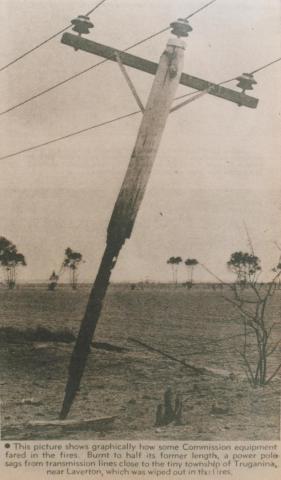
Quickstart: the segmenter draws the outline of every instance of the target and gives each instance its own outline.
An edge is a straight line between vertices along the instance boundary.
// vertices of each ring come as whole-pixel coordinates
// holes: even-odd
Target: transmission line
[[[96,124],[93,125],[79,130],[50,140],[24,149],[10,154],[5,156],[0,157],[0,160],[2,160],[16,156],[20,154],[40,148],[51,144],[80,134],[106,125],[111,124],[123,119],[128,118],[141,112],[141,110],[139,110],[117,117],[113,118],[113,119]]]
[[[280,61],[281,61],[281,57],[277,59],[276,59],[265,65],[256,69],[249,73],[253,74],[263,70],[272,65]]]
[[[131,112],[122,116],[116,117],[110,120],[99,123],[71,133],[50,140],[46,142],[29,147],[7,155],[1,156],[0,160],[4,160],[13,157],[51,144],[80,134],[109,124],[114,123],[120,120],[130,117],[142,112],[138,109],[137,111]],[[278,62],[281,61],[281,57],[280,57],[250,72],[252,74],[266,69]],[[195,98],[197,90],[177,97],[173,100],[175,101],[193,95]],[[228,83],[237,79],[237,77],[233,77],[213,85],[219,86]],[[211,86],[210,89],[206,89],[205,92],[206,94],[210,92]],[[103,63],[108,60],[107,59],[106,59],[98,64]],[[195,15],[195,12],[192,14],[190,15]],[[132,46],[128,48],[133,48]]]
[[[0,111],[0,116],[8,113],[20,107],[41,96],[53,90],[58,87],[63,85],[76,78],[92,70],[109,61],[109,59],[104,59],[93,65],[76,73],[38,93],[33,95],[19,103],[1,112]],[[140,45],[153,38],[170,29],[170,27],[165,27],[165,28],[135,43],[123,50],[124,53]],[[208,7],[212,4],[218,0],[212,0],[187,16],[184,20],[187,20]]]
[[[72,27],[72,24],[70,24],[65,27],[56,33],[52,35],[40,43],[36,45],[29,50],[25,52],[18,57],[8,63],[0,68],[0,72],[4,71],[6,69],[17,62],[23,58],[41,47],[64,32],[71,27]],[[95,11],[98,7],[102,5],[106,0],[101,0],[97,5],[84,15],[88,16]]]
[[[95,124],[91,126],[71,133],[51,140],[13,153],[0,157],[0,160],[4,160],[42,147],[80,134],[88,131],[94,129],[110,124],[137,114],[142,112],[138,110],[112,119],[101,123]],[[187,94],[176,97],[173,101],[179,100],[185,97],[192,95],[196,96],[198,91],[194,91]],[[277,60],[265,65],[256,70],[260,71],[267,68],[277,61]],[[232,78],[214,85],[218,86],[227,83],[236,79],[237,77]],[[210,89],[206,89],[205,91],[206,95]]]
[[[131,112],[122,116],[116,117],[110,120],[99,123],[79,130],[50,140],[30,147],[21,150],[4,156],[0,157],[0,160],[3,160],[37,149],[65,139],[78,135],[97,128],[105,126],[109,124],[114,123],[118,121],[135,115],[142,112],[138,109],[137,111]],[[177,97],[173,100],[177,100],[183,97]],[[197,95],[192,92],[192,93],[195,97]]]
[[[281,61],[281,57],[280,57],[248,73],[250,74],[254,74],[261,71],[266,69],[267,68],[280,61]],[[216,86],[220,86],[231,82],[237,80],[237,77],[232,77],[219,83],[215,84]],[[182,96],[177,97],[177,99],[181,99],[189,96],[194,95],[194,93],[198,90],[193,90],[193,91],[186,94],[180,95]],[[206,89],[206,93],[208,93],[208,89]],[[1,112],[0,114],[1,116]]]
[[[97,128],[105,126],[109,124],[114,123],[118,121],[135,115],[142,112],[138,109],[137,111],[131,112],[122,116],[116,117],[110,120],[99,123],[62,136],[42,143],[10,154],[0,157],[0,160],[4,160],[42,147],[80,134]],[[269,67],[281,59],[281,58],[264,65],[255,70],[255,72],[263,70]],[[197,93],[193,91],[187,94],[176,97],[174,100],[179,100],[185,97],[192,95],[196,96]],[[218,86],[227,83],[231,81],[236,80],[237,76],[232,78],[224,81],[214,85]],[[209,89],[206,89],[205,92],[207,94]]]

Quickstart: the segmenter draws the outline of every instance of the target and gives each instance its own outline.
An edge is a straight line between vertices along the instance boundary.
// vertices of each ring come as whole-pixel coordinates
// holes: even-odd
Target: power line
[[[76,78],[92,70],[109,61],[109,59],[104,59],[93,65],[72,75],[61,81],[36,94],[35,94],[19,103],[1,112],[0,111],[0,116],[8,113],[20,107],[41,96],[53,90],[58,87],[63,85]],[[165,27],[165,28],[135,43],[123,50],[124,53],[136,47],[157,36],[170,29],[170,27]],[[212,0],[187,16],[184,20],[187,20],[208,7],[212,4],[218,0]]]
[[[199,8],[197,10],[190,14],[186,17],[185,16],[185,20],[187,20],[191,18],[197,14],[198,13],[210,6],[212,6],[210,5],[214,3],[218,0],[213,0],[211,1]]]
[[[250,74],[254,74],[263,70],[280,61],[281,61],[281,57],[280,57],[248,73]],[[220,86],[231,82],[237,80],[237,77],[232,77],[219,83],[215,84],[216,86]],[[193,91],[186,94],[180,95],[182,96],[177,97],[177,99],[181,99],[189,96],[194,95],[194,93],[198,90],[193,90]],[[208,93],[208,89],[206,89],[206,93]],[[0,114],[1,116],[1,112]]]
[[[122,116],[116,117],[110,120],[99,123],[79,130],[48,141],[10,154],[0,157],[0,160],[4,160],[42,147],[80,134],[109,124],[114,123],[118,121],[135,115],[142,112],[139,110],[137,111],[131,112]],[[187,94],[176,97],[174,100],[179,100],[185,97],[192,95],[196,96],[198,91],[194,91]],[[236,77],[232,78],[214,85],[218,86],[227,83],[236,79]],[[259,71],[269,67],[274,63],[277,63],[274,61],[263,66],[258,69]],[[206,95],[209,89],[205,90]],[[203,266],[207,271],[207,269],[203,264]]]
[[[266,68],[280,61],[281,61],[281,57],[277,59],[276,59],[265,65],[256,69],[249,73],[253,74],[265,69]]]
[[[138,110],[118,117],[116,117],[110,120],[102,122],[80,130],[64,135],[42,143],[13,153],[5,156],[0,157],[0,160],[2,160],[13,157],[26,152],[31,151],[56,142],[75,136],[88,131],[91,130],[116,122],[123,119],[128,118],[141,112],[142,111]]]
[[[170,30],[170,26],[168,26],[153,34],[140,41],[129,47],[125,50],[123,51],[126,51],[139,45],[169,30]],[[189,16],[184,17],[184,20],[188,20],[189,19],[198,13],[210,6],[218,0],[211,0],[211,1],[199,8],[195,11],[188,15]]]
[[[72,27],[72,24],[70,24],[65,27],[56,33],[52,35],[40,43],[36,45],[29,50],[25,52],[18,57],[11,61],[7,64],[0,68],[0,72],[4,71],[6,69],[17,62],[23,58],[41,47],[64,32],[71,27]],[[84,15],[88,16],[95,11],[98,7],[102,5],[106,0],[101,0],[97,5]]]
[[[116,117],[110,120],[99,123],[85,128],[53,139],[33,146],[27,148],[10,154],[0,157],[0,160],[4,160],[18,155],[30,151],[46,146],[51,144],[86,132],[90,130],[98,128],[118,121],[135,115],[142,112],[138,110],[133,112],[126,114],[122,116]],[[178,97],[174,100],[180,99],[182,97]],[[195,96],[194,92],[192,92],[194,95]]]
[[[0,157],[0,160],[3,160],[28,152],[57,142],[86,132],[109,124],[114,123],[118,121],[135,115],[142,112],[138,110],[133,112],[126,114],[122,116],[116,117],[110,120],[99,123],[71,133],[53,139],[36,145],[32,146],[10,154]],[[178,97],[174,100],[180,99],[182,97]],[[192,92],[195,96],[194,92]]]
[[[69,77],[38,93],[15,105],[1,112],[0,111],[0,116],[10,112],[41,96],[49,92],[62,85],[63,85],[72,80],[87,72],[96,67],[108,61],[106,58],[98,63],[93,66],[92,66]]]

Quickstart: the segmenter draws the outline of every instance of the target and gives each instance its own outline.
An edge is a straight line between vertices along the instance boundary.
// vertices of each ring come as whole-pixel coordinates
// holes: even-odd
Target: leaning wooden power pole
[[[107,231],[106,246],[96,278],[90,294],[84,317],[82,321],[76,343],[70,361],[68,378],[60,419],[66,419],[76,394],[79,389],[93,337],[100,315],[104,298],[108,287],[112,270],[116,264],[119,253],[126,239],[130,238],[137,214],[141,204],[169,113],[174,99],[176,90],[182,78],[182,71],[185,42],[179,37],[186,37],[192,29],[186,20],[179,20],[171,24],[175,37],[169,40],[156,69],[154,63],[98,44],[72,34],[64,34],[62,42],[71,46],[104,56],[119,63],[126,64],[145,71],[150,68],[149,73],[155,73],[155,77],[143,115],[136,142],[120,192],[116,201]],[[209,92],[236,102],[240,105],[245,104],[250,107],[255,108],[257,100],[237,92],[222,88],[226,91],[224,96],[220,87],[199,79],[195,79],[196,85],[200,84],[199,91],[213,86],[217,93]],[[89,20],[81,17],[82,26],[80,31],[76,21],[74,29],[79,33],[88,33],[85,24]],[[195,76],[188,79],[194,81]],[[134,88],[133,95],[137,95]]]
[[[166,122],[179,82],[183,67],[184,41],[176,37],[169,40],[166,48],[160,59],[159,65],[145,109],[135,145],[127,171],[108,226],[106,246],[96,279],[91,292],[88,303],[71,359],[69,370],[69,377],[65,392],[65,396],[60,418],[64,419],[68,413],[80,384],[92,340],[102,307],[102,303],[109,283],[111,273],[123,244],[130,237],[139,208],[142,201]]]

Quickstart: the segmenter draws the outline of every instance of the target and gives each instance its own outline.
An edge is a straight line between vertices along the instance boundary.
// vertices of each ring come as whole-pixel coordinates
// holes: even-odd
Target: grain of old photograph
[[[279,0],[1,0],[0,63],[1,182],[0,201],[0,292],[1,440],[128,440],[211,441],[280,440],[281,332],[281,306],[280,83],[281,77],[280,32],[281,5]]]

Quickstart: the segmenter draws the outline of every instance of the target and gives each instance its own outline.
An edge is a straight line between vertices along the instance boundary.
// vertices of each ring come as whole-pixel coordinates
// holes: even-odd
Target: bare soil
[[[58,418],[63,398],[68,366],[73,344],[60,341],[31,341],[17,336],[14,342],[0,337],[2,422],[2,439],[88,439],[227,440],[276,440],[280,438],[280,376],[267,387],[253,389],[248,383],[237,349],[241,341],[240,315],[223,298],[224,292],[197,286],[189,290],[183,287],[150,285],[132,290],[129,285],[112,285],[109,290],[94,341],[124,347],[124,351],[111,351],[102,348],[92,349],[79,393],[69,415],[69,419],[83,419],[116,415],[112,428],[95,430],[56,428],[31,428],[28,423],[35,420],[54,420]],[[64,329],[77,334],[89,292],[89,286],[81,286],[76,292],[65,286],[52,293],[43,286],[20,286],[15,291],[0,290],[0,328],[11,327],[21,330],[42,327],[53,332]],[[183,412],[182,425],[155,426],[156,407],[163,402],[163,394],[168,386],[183,399]],[[187,368],[131,342],[129,336],[137,339],[195,366],[226,370],[234,375],[195,374]],[[281,292],[275,292],[269,313],[270,321],[280,322],[280,304]],[[280,360],[280,348],[270,359],[270,371]],[[280,327],[275,332],[276,341],[280,336]]]

